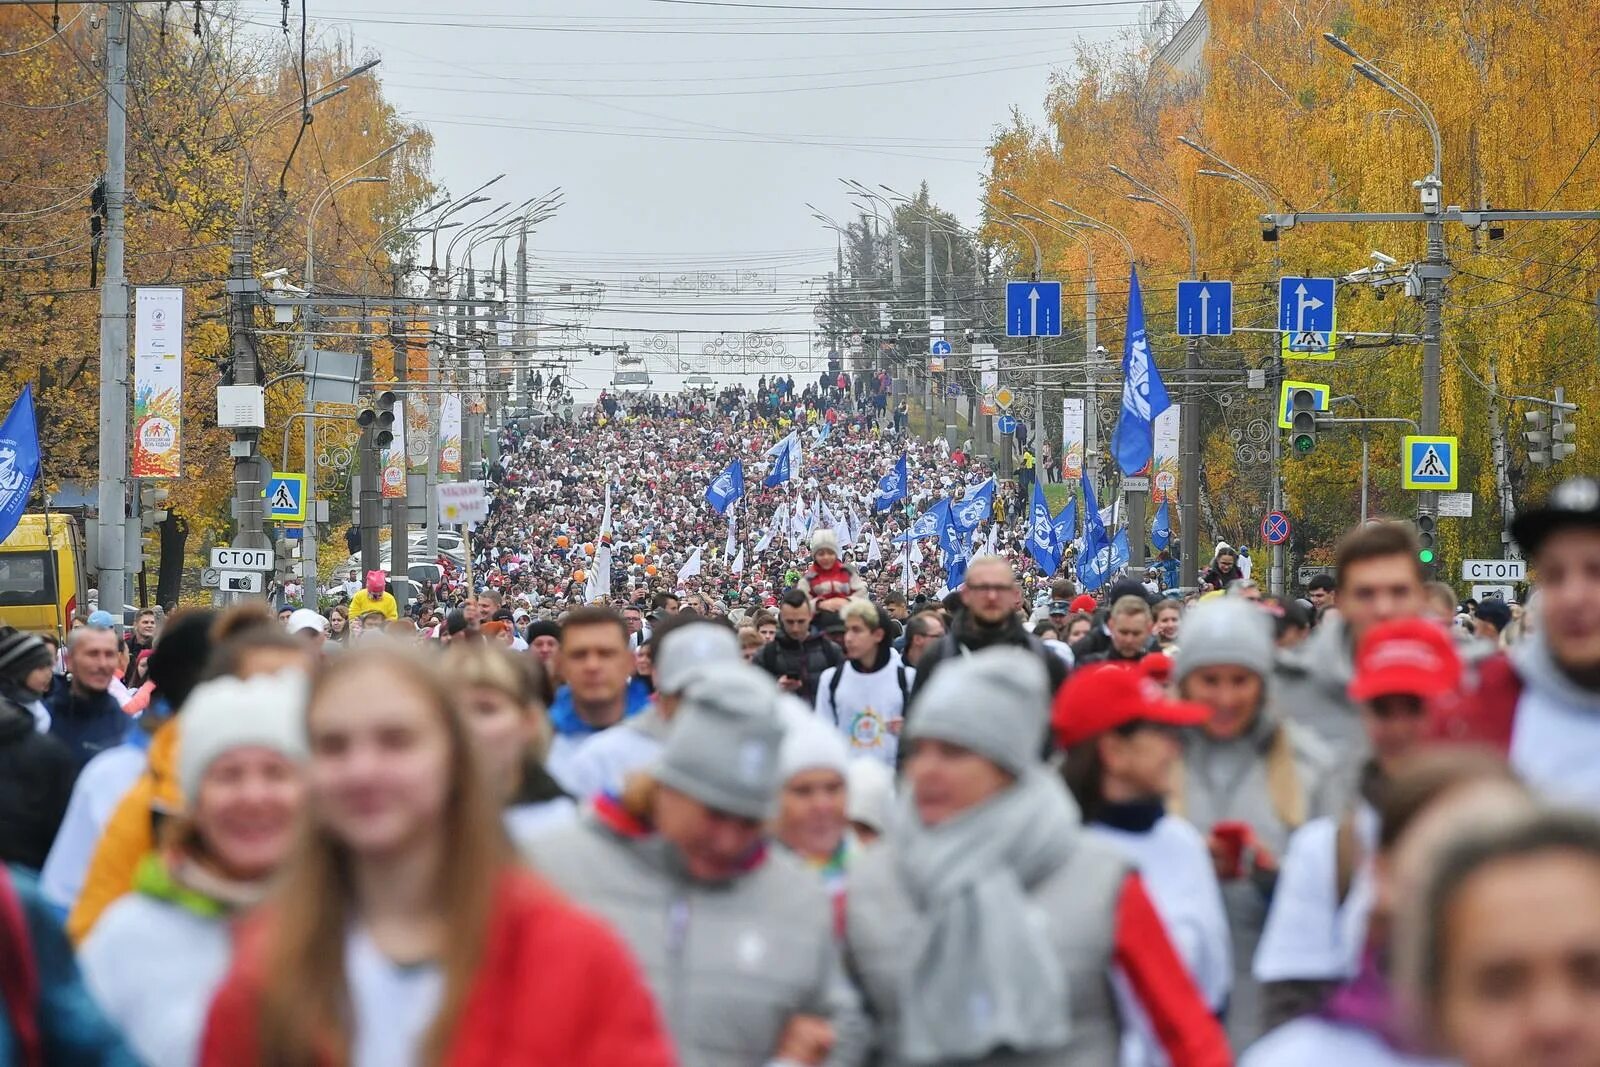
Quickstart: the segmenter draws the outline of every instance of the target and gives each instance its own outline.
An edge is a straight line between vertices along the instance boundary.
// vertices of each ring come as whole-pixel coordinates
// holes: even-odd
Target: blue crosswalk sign
[[[1006,327],[1008,337],[1056,337],[1062,334],[1061,312],[1062,302],[1062,287],[1060,282],[1028,282],[1010,281],[1006,287]]]
[[[266,516],[268,521],[283,522],[303,522],[306,517],[306,475],[299,473],[284,473],[274,472],[266,483],[264,495],[266,502]]]
[[[1403,438],[1402,467],[1403,488],[1415,490],[1456,490],[1458,483],[1458,438],[1451,436],[1433,436],[1411,435]]]
[[[1177,336],[1227,336],[1232,334],[1233,289],[1231,281],[1200,281],[1191,280],[1177,282]]]
[[[1334,327],[1335,297],[1335,280],[1331,278],[1285,277],[1280,279],[1279,309],[1279,331],[1296,335],[1312,333],[1330,333]]]

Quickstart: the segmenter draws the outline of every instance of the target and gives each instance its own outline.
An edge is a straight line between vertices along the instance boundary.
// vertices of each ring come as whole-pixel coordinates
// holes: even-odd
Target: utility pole
[[[1099,426],[1098,373],[1101,354],[1097,339],[1097,313],[1098,295],[1092,243],[1086,239],[1083,243],[1086,251],[1085,356],[1085,379],[1084,466],[1098,501],[1101,492]]]
[[[404,441],[405,447],[401,449],[402,491],[400,497],[390,500],[390,573],[400,579],[409,575],[408,544],[408,520],[410,496],[409,452],[411,447],[408,433],[397,433],[397,440]],[[396,393],[399,399],[397,421],[403,430],[409,419],[407,413],[413,400],[409,386],[408,333],[401,319],[404,309],[399,305],[401,272],[397,269],[394,275],[393,292],[397,302],[389,313],[390,335]],[[406,586],[397,584],[395,588],[398,609],[404,613],[407,605]],[[363,335],[367,332],[363,321]]]
[[[259,298],[260,284],[253,274],[253,230],[248,217],[248,195],[233,235],[228,286],[232,384],[236,386],[261,386],[260,371],[253,329],[254,309]],[[268,549],[273,546],[265,532],[264,488],[271,471],[267,462],[259,454],[260,428],[243,426],[235,429],[230,453],[234,459],[234,515],[236,526],[231,548]]]
[[[107,117],[106,166],[103,182],[105,263],[101,291],[99,352],[100,360],[97,520],[98,587],[103,605],[119,618],[128,598],[126,528],[130,451],[128,445],[129,303],[125,264],[126,148],[126,105],[129,55],[129,5],[114,2],[108,5],[106,75]]]
[[[1489,412],[1492,455],[1496,489],[1502,521],[1502,546],[1503,558],[1510,558],[1512,543],[1509,531],[1515,515],[1515,507],[1509,476],[1507,449],[1499,384],[1499,363],[1497,351],[1491,346],[1488,358]]]
[[[445,303],[447,282],[442,281],[435,267],[430,267],[429,294],[434,312],[430,319],[428,372],[430,422],[434,435],[434,446],[429,451],[425,485],[424,513],[425,517],[427,562],[434,563],[438,557],[438,538],[437,487],[440,477],[439,467],[443,440],[443,397],[438,387],[442,381],[442,367],[449,327]]]
[[[924,228],[924,321],[927,325],[928,339],[925,354],[927,372],[924,377],[924,438],[932,441],[934,434],[933,399],[932,347],[934,339],[933,332],[933,272],[932,221],[925,221]]]

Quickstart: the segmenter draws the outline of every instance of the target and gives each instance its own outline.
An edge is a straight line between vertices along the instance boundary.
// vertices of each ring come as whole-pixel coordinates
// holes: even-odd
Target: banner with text
[[[1063,480],[1075,483],[1082,475],[1085,457],[1085,426],[1084,422],[1085,404],[1083,398],[1063,398],[1062,470]]]
[[[1150,506],[1156,507],[1166,500],[1178,500],[1181,493],[1180,438],[1180,406],[1174,403],[1153,420],[1153,456],[1151,468],[1151,487]]]
[[[395,418],[392,441],[383,451],[381,459],[381,492],[384,499],[405,499],[407,495],[406,443],[405,438],[406,425],[405,410],[406,404],[402,401],[395,403]]]
[[[462,471],[462,402],[459,394],[447,393],[441,397],[439,462],[438,473],[459,475]]]
[[[405,407],[406,422],[405,433],[407,470],[413,474],[426,474],[432,438],[429,414],[429,403],[423,397],[414,397]]]
[[[131,476],[137,478],[175,478],[181,476],[182,360],[184,312],[184,289],[168,287],[138,287],[135,294],[134,384],[134,435]]]

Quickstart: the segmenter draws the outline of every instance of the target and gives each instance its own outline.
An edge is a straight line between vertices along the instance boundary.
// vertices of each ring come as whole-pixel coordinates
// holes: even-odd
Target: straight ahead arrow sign
[[[1200,332],[1204,334],[1213,332],[1211,328],[1211,322],[1209,314],[1209,306],[1210,296],[1208,287],[1202,287],[1198,294],[1201,316]]]
[[[1039,335],[1038,312],[1038,303],[1040,298],[1038,290],[1035,286],[1030,292],[1028,299],[1029,299],[1031,315],[1031,334],[1035,336]]]
[[[1308,296],[1308,290],[1302,282],[1295,290],[1297,297],[1297,332],[1306,332],[1305,317],[1308,310],[1315,310],[1323,307],[1323,302],[1318,298]]]

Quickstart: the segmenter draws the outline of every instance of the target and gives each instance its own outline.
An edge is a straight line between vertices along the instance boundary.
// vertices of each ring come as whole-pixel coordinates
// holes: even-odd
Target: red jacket
[[[637,966],[620,940],[602,922],[575,908],[528,872],[509,869],[498,878],[484,957],[444,1061],[446,1067],[493,1067],[516,1063],[560,1065],[568,1067],[673,1067],[673,1048]],[[253,923],[242,937],[232,970],[212,1003],[199,1060],[203,1067],[247,1067],[260,1063],[259,1040],[262,954],[270,919]]]

